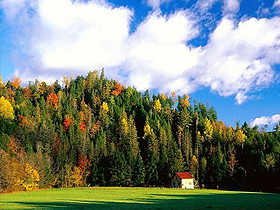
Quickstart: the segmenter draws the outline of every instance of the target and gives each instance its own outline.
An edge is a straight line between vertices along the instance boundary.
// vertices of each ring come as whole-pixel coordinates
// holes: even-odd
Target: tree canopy
[[[114,80],[107,79],[103,72],[99,75],[97,71],[87,73],[87,77],[81,76],[74,78],[64,77],[62,86],[58,82],[48,85],[44,82],[37,81],[31,82],[26,86],[20,86],[20,79],[16,78],[6,83],[0,84],[0,190],[12,191],[51,187],[102,186],[106,185],[129,186],[170,186],[171,179],[175,172],[184,171],[190,171],[195,177],[198,187],[246,190],[279,191],[280,187],[278,180],[280,173],[280,132],[277,123],[273,132],[258,131],[257,127],[251,128],[245,123],[241,126],[226,126],[223,122],[218,120],[217,114],[214,108],[206,106],[187,95],[180,96],[173,92],[169,96],[164,94],[152,95],[148,91],[140,92],[132,87],[126,87]]]

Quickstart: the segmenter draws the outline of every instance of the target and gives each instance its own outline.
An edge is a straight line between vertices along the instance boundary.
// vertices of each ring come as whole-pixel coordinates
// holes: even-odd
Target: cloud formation
[[[139,25],[135,33],[131,34],[128,44],[128,53],[126,70],[130,71],[129,79],[131,85],[132,83],[141,90],[145,90],[149,88],[158,88],[163,91],[167,92],[174,88],[181,90],[189,91],[187,86],[188,80],[184,75],[192,68],[197,65],[200,52],[199,49],[192,49],[184,44],[188,41],[197,36],[198,32],[194,25],[194,23],[188,16],[187,12],[181,11],[167,17],[165,17],[156,13],[149,15],[146,20]],[[174,81],[179,80],[180,78],[183,82],[177,83],[174,87]]]
[[[251,120],[250,126],[252,127],[262,125],[272,125],[277,123],[280,122],[280,114],[276,114],[272,116],[264,116],[257,118],[252,121]]]
[[[275,0],[274,5],[273,3],[273,7],[280,7],[280,0]]]
[[[227,15],[229,13],[235,13],[239,11],[240,4],[240,0],[198,0],[195,5],[195,7],[203,13],[208,11],[212,8],[214,4],[219,3],[219,2],[223,4],[223,11],[224,15]]]
[[[237,103],[240,104],[247,99],[246,93],[268,86],[273,80],[274,72],[271,67],[275,63],[280,63],[280,37],[279,39],[280,32],[279,28],[280,24],[280,18],[276,17],[271,19],[257,19],[253,18],[241,21],[236,25],[233,20],[223,18],[217,27],[211,35],[208,43],[205,47],[203,52],[204,54],[201,60],[201,76],[197,79],[200,84],[205,86],[209,86],[213,91],[217,91],[220,95],[225,96],[236,94]]]
[[[233,12],[234,13],[238,12],[240,5],[240,4],[239,0],[224,0],[224,13],[229,13]]]
[[[173,0],[147,0],[147,4],[151,7],[155,9],[157,9],[164,3],[166,3],[171,1]]]
[[[35,47],[40,52],[42,65],[51,69],[89,69],[94,67],[100,69],[105,65],[109,68],[115,66],[119,66],[125,58],[123,51],[125,48],[125,44],[128,37],[130,20],[133,13],[129,9],[122,7],[114,8],[106,4],[98,4],[92,1],[87,3],[75,2],[73,3],[68,0],[44,0],[39,6],[39,17],[42,25],[46,30],[37,35],[36,40],[38,40],[42,37],[42,33],[50,35],[41,42],[34,43]]]
[[[10,20],[14,19],[26,5],[27,4],[27,0],[4,0],[1,2],[1,6],[5,12],[7,18]]]
[[[18,45],[19,59],[15,61],[18,75],[25,80],[31,80],[38,78],[58,79],[69,73],[80,74],[86,74],[89,70],[105,68],[107,75],[124,83],[135,86],[140,90],[144,90],[154,88],[166,93],[174,91],[180,94],[193,92],[200,87],[208,87],[214,92],[222,96],[234,95],[239,105],[250,98],[250,93],[268,86],[275,80],[276,73],[273,69],[273,65],[280,63],[280,18],[261,19],[251,18],[238,21],[231,16],[226,15],[217,23],[217,27],[210,33],[208,43],[204,46],[193,47],[192,40],[200,36],[201,30],[198,18],[195,18],[191,10],[180,10],[172,14],[164,15],[158,10],[154,10],[139,24],[134,32],[130,33],[131,21],[134,16],[133,11],[126,7],[116,7],[103,0],[97,1],[46,0],[21,0],[19,4],[14,0],[3,0],[1,5],[8,20],[16,25],[13,32]],[[239,9],[239,0],[224,0],[224,13],[236,13]],[[217,1],[202,1],[197,2],[209,8]],[[149,5],[155,8],[167,1],[150,1]]]

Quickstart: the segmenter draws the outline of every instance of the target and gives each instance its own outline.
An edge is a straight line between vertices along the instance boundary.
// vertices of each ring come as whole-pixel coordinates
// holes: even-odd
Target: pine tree
[[[136,158],[138,153],[139,153],[139,146],[137,134],[137,130],[135,125],[134,120],[132,116],[130,116],[129,119],[129,129],[128,133],[130,141],[131,148],[133,155],[134,159]]]
[[[111,161],[110,173],[111,177],[110,180],[110,184],[114,186],[127,186],[130,184],[131,180],[131,171],[129,165],[128,165],[123,153],[120,153],[117,149],[115,153],[115,154]]]
[[[144,184],[145,180],[145,170],[144,163],[141,156],[140,151],[138,153],[134,167],[134,169],[132,173],[133,177],[132,175],[133,179],[132,177],[133,182],[132,182],[134,186],[142,186]]]
[[[155,154],[154,153],[150,153],[149,155],[148,153],[148,160],[146,164],[146,183],[150,185],[150,186],[154,186],[158,184],[158,175],[157,162],[157,158]]]
[[[179,148],[175,154],[174,169],[175,172],[184,172],[184,162],[181,150]]]
[[[101,128],[100,132],[97,137],[96,139],[95,152],[95,153],[97,156],[99,158],[103,156],[106,156],[107,154],[107,149],[106,138],[106,134],[103,130],[103,128]]]
[[[96,160],[94,160],[93,162],[92,160],[91,167],[90,171],[91,171],[89,178],[89,181],[91,185],[92,186],[96,186],[98,183],[98,176],[99,172],[98,167]]]

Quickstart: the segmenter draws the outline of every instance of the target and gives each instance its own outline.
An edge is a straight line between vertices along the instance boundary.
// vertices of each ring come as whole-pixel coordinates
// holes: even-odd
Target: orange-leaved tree
[[[189,100],[189,96],[186,94],[185,94],[183,99],[182,104],[184,107],[189,107],[190,105]]]
[[[69,128],[72,122],[72,120],[70,116],[68,115],[66,115],[64,121],[63,126],[64,124],[64,131],[67,131]]]
[[[121,95],[121,93],[123,90],[123,88],[121,84],[119,83],[118,82],[115,86],[115,90],[112,91],[112,94],[116,96],[118,96],[120,93]]]
[[[14,77],[11,82],[11,85],[15,88],[17,89],[20,85],[21,81],[22,80],[18,77]]]
[[[50,103],[52,105],[54,109],[58,109],[59,101],[59,100],[58,96],[54,93],[50,93],[47,97],[47,102],[50,106]]]
[[[85,116],[83,112],[82,111],[80,112],[81,122],[79,126],[81,131],[84,132],[86,131],[85,126]]]

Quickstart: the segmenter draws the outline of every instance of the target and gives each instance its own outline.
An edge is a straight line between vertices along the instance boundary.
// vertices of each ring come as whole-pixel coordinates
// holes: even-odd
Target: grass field
[[[177,209],[238,209],[280,209],[280,194],[259,193],[239,192],[222,191],[212,190],[193,190],[171,189],[149,188],[106,188],[87,188],[65,189],[58,189],[44,190],[29,192],[24,192],[0,195],[0,209],[23,209],[27,208],[32,209],[97,209]]]

